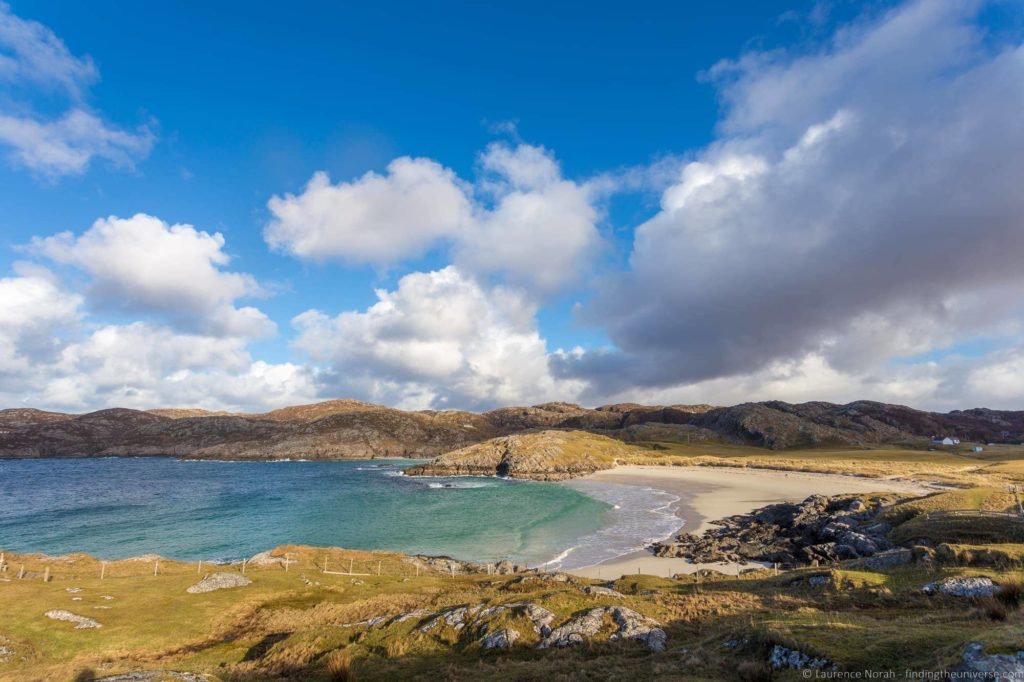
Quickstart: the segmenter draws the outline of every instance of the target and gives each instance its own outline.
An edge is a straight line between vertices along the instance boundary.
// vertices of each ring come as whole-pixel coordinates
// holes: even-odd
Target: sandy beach
[[[897,480],[748,468],[641,466],[622,466],[592,474],[587,479],[666,491],[680,497],[673,510],[680,519],[680,528],[698,534],[709,528],[714,520],[748,512],[772,503],[800,501],[813,494],[832,495],[863,492],[906,492],[924,494],[932,490],[920,484]],[[616,579],[623,575],[640,573],[667,577],[677,573],[690,573],[706,568],[733,575],[746,568],[754,568],[759,564],[694,564],[685,559],[656,557],[645,549],[594,565],[566,571],[580,577]]]

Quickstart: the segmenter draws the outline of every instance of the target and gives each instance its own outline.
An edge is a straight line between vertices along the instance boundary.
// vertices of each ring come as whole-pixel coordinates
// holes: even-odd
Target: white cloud
[[[325,172],[315,173],[302,194],[271,198],[267,205],[273,216],[264,235],[271,246],[313,260],[339,259],[347,262],[383,265],[421,254],[442,238],[455,236],[470,220],[470,204],[454,173],[431,160],[403,157],[390,162],[385,176],[371,172],[352,182],[333,185]]]
[[[93,158],[103,158],[120,167],[133,167],[135,160],[147,156],[154,142],[154,135],[146,126],[132,132],[112,127],[97,116],[81,109],[73,109],[58,120],[46,122],[24,117],[0,115],[0,142],[10,147],[9,158],[18,165],[52,176],[83,173]]]
[[[494,144],[480,157],[485,176],[475,188],[432,160],[403,157],[390,163],[386,176],[370,173],[354,181],[331,184],[325,173],[315,173],[302,194],[271,198],[267,205],[273,217],[264,231],[269,245],[313,261],[330,259],[383,266],[424,255],[431,249],[451,245],[454,259],[462,271],[484,277],[495,275],[540,296],[549,295],[577,281],[601,243],[593,194],[587,186],[564,179],[556,160],[545,148],[527,145],[509,146]]]
[[[98,79],[98,72],[90,58],[78,58],[71,54],[63,42],[48,28],[37,22],[21,19],[12,13],[7,3],[0,1],[0,80],[9,84],[33,84],[48,87],[55,87],[77,96],[81,95],[84,87]]]
[[[104,159],[118,167],[133,167],[135,161],[148,155],[156,138],[148,124],[133,131],[120,128],[104,120],[85,105],[84,100],[90,86],[100,77],[91,59],[75,57],[50,29],[38,23],[16,17],[6,3],[0,2],[0,83],[6,83],[4,97],[0,99],[0,144],[9,148],[8,158],[13,165],[23,167],[49,178],[83,173],[94,158]],[[59,95],[69,102],[63,113],[51,118],[32,113],[32,102],[38,93]]]
[[[59,263],[72,265],[90,275],[89,299],[98,307],[165,315],[179,327],[217,335],[255,337],[273,334],[276,326],[261,311],[252,307],[235,307],[238,298],[262,295],[262,289],[252,275],[224,270],[231,260],[224,248],[225,240],[219,232],[211,234],[184,224],[171,225],[153,216],[138,214],[130,218],[110,217],[98,220],[85,232],[77,237],[69,232],[33,241],[33,250]]]
[[[1,383],[11,384],[28,374],[32,365],[53,358],[61,347],[60,334],[78,322],[81,297],[62,291],[46,272],[38,272],[0,279],[0,371]]]
[[[659,213],[636,229],[628,274],[607,278],[600,296],[584,309],[584,319],[607,330],[616,350],[555,359],[560,375],[589,379],[591,395],[616,394],[637,386],[655,391],[732,377],[738,382],[753,377],[782,392],[788,390],[762,373],[815,357],[846,377],[880,376],[894,357],[914,355],[986,335],[1019,334],[1024,286],[1024,195],[1018,187],[1024,164],[1018,151],[1024,142],[1024,46],[986,41],[974,18],[978,4],[937,0],[912,2],[838,31],[827,44],[808,54],[752,53],[710,71],[726,106],[719,139],[680,168],[676,182],[664,191]]]
[[[589,269],[593,257],[602,245],[596,224],[599,214],[589,187],[564,179],[555,158],[543,148],[525,145],[513,148],[493,143],[482,157],[482,166],[494,176],[485,180],[483,187],[495,197],[495,204],[490,210],[478,209],[474,226],[462,234],[454,253],[455,261],[464,272],[501,275],[511,283],[541,296],[555,293],[574,283]]]
[[[21,399],[29,403],[72,409],[92,409],[117,406],[143,409],[158,406],[198,406],[213,409],[261,409],[311,400],[314,396],[312,376],[305,368],[287,363],[274,365],[252,360],[242,339],[178,333],[168,328],[138,322],[126,325],[109,325],[101,327],[80,341],[66,346],[55,364],[42,368],[33,392]]]
[[[334,395],[351,395],[411,408],[479,407],[548,400],[574,393],[572,382],[556,382],[549,373],[545,343],[535,327],[534,308],[520,293],[504,288],[486,289],[451,265],[439,271],[404,275],[395,291],[377,291],[379,301],[364,312],[346,312],[332,318],[318,311],[307,311],[292,321],[300,333],[295,345],[316,361],[330,364],[322,376],[326,388]]]

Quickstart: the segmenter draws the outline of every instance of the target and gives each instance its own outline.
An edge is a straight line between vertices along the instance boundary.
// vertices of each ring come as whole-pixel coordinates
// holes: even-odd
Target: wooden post
[[[202,565],[203,561],[199,559],[197,567],[197,574],[201,574],[202,570]]]
[[[25,570],[24,564],[22,564],[19,573],[18,578],[21,579],[23,578]]]
[[[419,564],[415,564],[415,576],[418,577],[419,573]]]
[[[354,559],[350,558],[349,567],[349,574],[351,575],[353,572],[353,560]]]
[[[101,577],[100,575],[101,580],[105,578],[105,572],[107,564],[107,562],[102,560],[101,565]]]
[[[44,583],[49,582],[50,580],[50,567],[46,566],[44,571],[44,575],[43,579]]]
[[[287,573],[289,569],[289,564],[290,562],[288,553],[284,553],[284,568]]]
[[[246,559],[243,559],[241,569],[242,574],[244,575],[246,571],[246,567],[247,561]]]
[[[154,564],[154,571],[152,575],[157,576],[159,572],[159,561],[155,559]]]
[[[325,557],[323,569],[323,572],[326,573],[328,568],[328,558],[326,555]]]
[[[381,561],[378,561],[377,572],[377,576],[380,576],[381,574]]]
[[[453,579],[455,576],[455,572],[454,563],[452,564],[450,564],[450,574]]]

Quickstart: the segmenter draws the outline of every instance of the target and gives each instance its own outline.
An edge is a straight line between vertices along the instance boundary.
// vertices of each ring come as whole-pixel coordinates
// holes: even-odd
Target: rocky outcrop
[[[504,628],[493,633],[484,636],[480,641],[481,647],[485,649],[510,649],[520,637],[518,631],[510,628]]]
[[[252,583],[250,579],[238,573],[226,572],[219,572],[204,577],[200,582],[193,585],[186,589],[186,592],[193,594],[206,593],[218,590],[234,588],[246,586]]]
[[[925,594],[934,595],[940,594],[964,598],[976,598],[989,597],[995,595],[999,588],[990,578],[981,576],[975,577],[951,577],[925,585],[922,590]]]
[[[793,669],[833,671],[837,670],[836,664],[828,659],[821,657],[814,657],[802,652],[779,645],[774,645],[769,654],[768,665],[775,669],[782,669],[789,668]]]
[[[406,475],[446,476],[463,475],[494,476],[540,480],[563,480],[614,467],[617,458],[629,455],[627,446],[616,440],[579,431],[548,431],[502,437],[445,454],[428,464],[406,469]]]
[[[718,526],[699,536],[683,532],[673,540],[654,544],[655,555],[666,557],[683,557],[699,563],[757,561],[775,563],[788,567],[875,556],[893,549],[893,544],[885,535],[892,528],[879,520],[879,515],[896,496],[882,496],[873,498],[867,503],[854,496],[844,495],[832,498],[814,494],[799,504],[776,504],[767,506],[748,514],[734,516],[714,523]],[[899,562],[905,558],[903,554],[886,554],[883,562]]]
[[[988,682],[1003,682],[1018,681],[1024,678],[1024,651],[1018,651],[1013,655],[1003,654],[984,655],[983,646],[979,643],[975,642],[968,645],[962,655],[962,662],[950,671],[949,679],[971,679],[984,680]]]
[[[90,629],[103,627],[99,622],[91,618],[75,614],[69,611],[61,609],[56,609],[45,612],[45,617],[56,620],[75,623],[75,629]]]
[[[611,619],[618,628],[608,636],[608,641],[633,640],[642,642],[649,650],[657,652],[664,651],[667,638],[659,623],[630,609],[623,607],[598,607],[587,611],[572,618],[550,632],[539,644],[538,648],[554,647],[559,648],[581,644],[596,637],[607,625],[607,619]]]

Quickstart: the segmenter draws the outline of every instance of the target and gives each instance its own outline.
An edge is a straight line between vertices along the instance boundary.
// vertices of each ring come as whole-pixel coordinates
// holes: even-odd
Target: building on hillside
[[[951,446],[960,444],[960,440],[957,438],[947,436],[943,437],[934,437],[931,442],[935,445]]]

